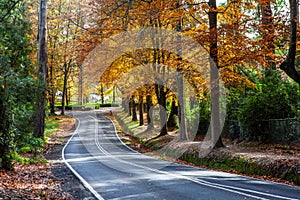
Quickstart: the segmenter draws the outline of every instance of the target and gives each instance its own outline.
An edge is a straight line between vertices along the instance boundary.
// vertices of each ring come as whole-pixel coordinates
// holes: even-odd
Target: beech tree
[[[89,15],[93,17],[89,21],[89,26],[83,36],[80,40],[85,48],[83,51],[88,52],[104,40],[115,34],[128,30],[144,27],[152,27],[165,28],[179,31],[194,38],[208,51],[218,70],[211,74],[212,96],[215,102],[211,102],[212,126],[212,135],[221,130],[215,130],[214,127],[220,127],[219,111],[218,92],[218,77],[214,76],[219,73],[228,88],[237,88],[242,90],[246,87],[256,87],[255,82],[243,72],[249,69],[255,71],[260,75],[264,69],[271,68],[276,71],[275,66],[279,64],[280,58],[278,52],[282,50],[282,44],[278,45],[284,38],[284,19],[281,13],[272,12],[274,2],[268,0],[252,1],[229,1],[221,5],[217,6],[215,1],[209,1],[209,3],[197,3],[193,1],[186,1],[182,2],[176,1],[164,1],[157,0],[153,1],[94,1],[90,4]],[[119,75],[141,64],[137,61],[153,64],[153,70],[158,72],[167,73],[166,67],[160,65],[172,66],[176,69],[180,64],[166,52],[159,50],[164,41],[155,38],[151,41],[154,48],[148,51],[148,55],[151,59],[146,60],[138,57],[136,52],[128,52],[132,57],[137,60],[135,64],[130,58],[123,59],[128,63],[116,61],[108,71],[113,70],[112,73],[106,73],[104,80],[110,83],[118,79]],[[164,106],[168,100],[168,91],[164,84],[154,85],[155,96],[146,94],[146,96],[151,97],[160,104]],[[189,81],[195,87],[198,92],[199,99],[202,99],[210,103],[207,99],[207,88],[203,87],[203,80],[197,76],[191,77],[190,75]],[[161,136],[167,134],[166,127],[163,127],[160,134]],[[217,146],[222,146],[221,139],[217,141]],[[91,73],[96,73],[96,65],[95,69],[91,69]],[[260,13],[261,18],[257,18],[256,12]],[[125,94],[127,90],[121,90]],[[181,65],[189,65],[185,63]],[[128,96],[124,99],[132,97]]]
[[[220,98],[219,77],[218,73],[219,74],[218,70],[219,66],[218,55],[218,48],[217,21],[218,23],[217,16],[218,12],[217,9],[216,0],[209,0],[210,11],[208,12],[209,18],[210,40],[210,44],[209,53],[211,58],[210,65],[210,73],[211,101],[211,126],[210,124],[211,130],[210,128],[212,140],[216,147],[220,147],[225,146],[223,145],[221,137],[215,137],[221,132],[220,105]]]

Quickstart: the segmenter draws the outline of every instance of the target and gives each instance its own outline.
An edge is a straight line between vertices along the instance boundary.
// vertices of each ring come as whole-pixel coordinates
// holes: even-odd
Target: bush
[[[262,84],[258,83],[256,88],[249,92],[246,97],[241,99],[241,104],[239,108],[238,117],[239,121],[242,123],[243,135],[244,139],[255,140],[266,142],[273,142],[269,140],[272,133],[269,132],[267,124],[265,121],[271,119],[276,119],[291,118],[296,117],[297,113],[299,109],[299,105],[296,100],[300,98],[299,91],[299,86],[297,87],[295,83],[288,82],[283,80],[280,76],[279,72],[274,71],[271,77],[264,78],[261,80]]]

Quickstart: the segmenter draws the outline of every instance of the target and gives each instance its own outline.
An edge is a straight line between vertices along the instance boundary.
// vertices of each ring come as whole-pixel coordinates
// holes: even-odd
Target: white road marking
[[[174,177],[174,178],[181,179],[193,182],[197,184],[222,190],[249,197],[259,199],[268,200],[262,197],[249,194],[244,192],[254,193],[254,194],[266,196],[272,198],[277,198],[287,200],[300,200],[298,199],[292,198],[261,192],[254,190],[249,189],[239,188],[232,186],[224,185],[216,183],[212,183],[204,180],[200,180],[195,178],[191,178],[183,175],[175,174],[155,169],[141,165],[129,162],[121,159],[111,154],[104,149],[99,142],[97,135],[98,131],[98,127],[96,124],[95,129],[95,142],[97,147],[102,153],[111,158],[119,162],[147,170],[157,173],[163,174]],[[104,200],[100,194],[82,177],[78,174],[66,160],[64,155],[65,149],[73,138],[75,134],[77,134],[81,123],[80,119],[76,118],[79,122],[77,127],[72,136],[64,147],[62,153],[62,157],[64,161],[70,170],[76,175],[86,188],[90,190],[95,197],[100,200]],[[126,147],[131,151],[140,154],[140,153],[132,149],[126,145],[122,141],[117,134],[115,125],[112,120],[106,117],[106,118],[110,120],[114,127],[114,131],[119,141]],[[89,117],[95,120],[95,124],[100,120],[90,115],[87,117]],[[81,139],[80,135],[78,134]]]
[[[248,192],[260,195],[268,196],[269,197],[278,198],[286,200],[298,200],[300,199],[296,199],[267,193],[257,191],[248,189],[239,188],[232,186],[230,186],[219,184],[197,179],[195,179],[181,175],[176,174],[172,174],[168,172],[155,169],[137,164],[136,164],[120,159],[106,151],[106,150],[102,148],[98,140],[96,140],[97,138],[95,134],[95,140],[97,146],[101,152],[110,157],[111,157],[117,161],[124,163],[141,168],[158,173],[159,173],[175,177],[176,178],[187,180],[198,184],[223,190],[246,196],[253,198],[260,199],[267,199],[257,196],[256,196],[241,192],[240,191]],[[113,125],[114,125],[115,133],[117,137],[121,142],[124,145],[131,150],[133,150],[131,148],[124,144],[120,138],[118,136],[116,132],[116,129],[114,124],[110,118],[106,117],[106,118],[110,120]],[[96,121],[98,121],[98,119],[92,116],[89,116],[92,118]],[[94,133],[97,134],[97,131]]]
[[[104,200],[100,194],[96,191],[94,189],[83,177],[79,175],[73,167],[69,164],[65,158],[65,150],[67,146],[68,146],[70,142],[73,138],[78,132],[78,130],[80,126],[80,121],[81,120],[77,119],[78,120],[78,124],[76,129],[73,134],[64,147],[62,151],[62,158],[65,163],[67,166],[77,178],[81,181],[84,186],[85,187],[99,200]]]

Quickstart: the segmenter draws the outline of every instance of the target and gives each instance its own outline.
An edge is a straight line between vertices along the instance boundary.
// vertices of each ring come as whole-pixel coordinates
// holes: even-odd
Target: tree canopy
[[[177,130],[181,140],[188,140],[192,128],[186,124],[200,114],[200,120],[197,134],[211,131],[211,141],[222,147],[222,142],[215,132],[221,132],[223,122],[220,115],[224,110],[223,102],[227,102],[227,115],[225,120],[236,120],[250,127],[255,127],[259,120],[267,120],[273,118],[299,118],[300,113],[299,92],[300,79],[299,40],[299,0],[284,1],[278,0],[272,1],[268,0],[250,1],[243,0],[233,1],[202,1],[120,0],[116,1],[106,0],[90,0],[80,1],[58,0],[39,1],[25,0],[0,0],[0,9],[0,162],[3,168],[12,168],[12,159],[22,145],[37,141],[43,140],[45,115],[56,115],[55,110],[59,108],[62,115],[73,104],[81,105],[88,102],[92,94],[98,94],[104,103],[105,95],[111,95],[111,103],[116,103],[118,96],[125,111],[142,125],[151,125],[151,106],[159,104],[159,117],[162,118],[159,136],[167,135],[169,130]],[[253,128],[248,138],[266,140],[267,136]],[[201,47],[201,51],[194,51],[186,37]],[[200,71],[191,60],[197,58],[202,61]],[[154,35],[160,34],[158,30],[167,30],[168,36],[154,37]],[[227,95],[226,99],[221,99],[223,93],[220,92],[223,86]],[[146,35],[151,28],[156,34]],[[186,83],[192,87],[187,89],[182,86]],[[130,39],[127,35],[139,32]],[[143,112],[147,113],[147,120],[144,120]],[[192,94],[186,102],[186,94]],[[127,37],[127,41],[116,43]],[[105,50],[97,52],[107,44]],[[33,134],[33,130],[40,133]],[[37,146],[43,142],[36,142]]]

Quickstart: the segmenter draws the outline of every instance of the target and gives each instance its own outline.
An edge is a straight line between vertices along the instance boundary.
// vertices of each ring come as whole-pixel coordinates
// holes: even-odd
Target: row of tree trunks
[[[144,104],[143,100],[143,96],[139,94],[139,98],[138,103],[136,103],[133,95],[130,99],[129,102],[125,100],[127,99],[125,98],[123,99],[122,108],[123,106],[125,112],[129,114],[128,115],[132,117],[132,121],[139,121],[139,125],[141,126],[145,124],[144,117],[144,113],[146,113],[147,124],[148,128],[149,129],[153,128],[152,117],[152,112],[151,114],[153,104],[151,95],[147,95],[146,97],[146,101]],[[168,118],[167,122],[165,124],[167,129],[170,130],[174,130],[177,126],[177,122],[176,118],[178,115],[178,106],[176,106],[176,99],[173,99],[171,103],[171,110],[169,115],[168,117],[166,111],[163,116],[165,121]],[[137,114],[137,110],[139,114],[138,116]],[[126,102],[128,102],[129,103],[127,105]]]

